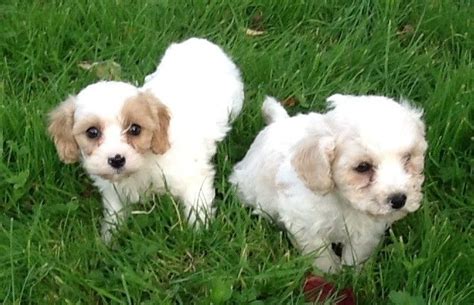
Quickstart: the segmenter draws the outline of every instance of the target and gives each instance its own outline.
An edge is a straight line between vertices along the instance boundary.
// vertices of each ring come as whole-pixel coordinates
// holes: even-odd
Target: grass
[[[470,1],[437,0],[285,1],[186,1],[182,0],[106,1],[24,1],[4,0],[0,6],[0,258],[0,304],[17,304],[303,304],[302,281],[311,268],[309,259],[298,255],[284,232],[240,207],[226,180],[234,163],[240,160],[263,124],[259,111],[264,94],[271,94],[280,98],[295,97],[300,103],[288,109],[291,113],[324,109],[324,98],[335,92],[356,93],[374,93],[407,98],[425,109],[429,150],[426,162],[425,198],[421,209],[395,225],[390,235],[360,273],[349,269],[332,278],[341,287],[352,286],[361,304],[474,304],[474,211],[473,176],[474,41],[473,6]],[[101,216],[100,197],[80,167],[61,164],[45,131],[45,113],[68,95],[97,80],[97,75],[77,67],[80,62],[115,61],[123,68],[114,77],[138,83],[153,69],[168,44],[191,36],[206,37],[223,46],[241,68],[246,86],[246,104],[229,137],[220,145],[216,160],[219,174],[216,181],[218,217],[207,231],[197,232],[188,229],[179,216],[179,205],[168,196],[157,198],[158,207],[152,213],[131,217],[121,230],[115,248],[106,248],[99,239],[98,226]],[[266,34],[256,37],[245,35],[245,28],[260,23]],[[136,208],[148,209],[151,203]]]

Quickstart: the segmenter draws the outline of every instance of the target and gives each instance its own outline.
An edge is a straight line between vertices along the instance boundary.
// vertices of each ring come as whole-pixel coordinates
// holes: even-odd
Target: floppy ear
[[[331,164],[334,159],[335,151],[335,146],[334,139],[329,136],[315,137],[317,136],[308,136],[297,144],[294,151],[291,162],[297,173],[299,178],[303,180],[306,186],[314,192],[315,192],[324,194],[330,192],[334,185],[332,178],[331,168]]]
[[[357,98],[357,97],[352,95],[338,94],[333,94],[326,99],[327,107],[329,109],[333,109],[337,107],[339,105],[349,103],[355,98]]]
[[[423,121],[423,109],[419,108],[414,105],[409,101],[405,99],[401,99],[400,103],[402,107],[404,107],[412,118],[416,125],[419,133],[419,138],[416,147],[412,153],[412,157],[408,167],[410,171],[418,174],[423,177],[424,162],[424,158],[428,144],[425,138],[425,125]]]
[[[423,121],[423,114],[424,112],[422,108],[417,107],[407,100],[402,98],[400,102],[400,105],[407,110],[412,118],[415,122],[418,128],[418,131],[422,134],[420,135],[425,136],[425,125]]]
[[[79,160],[80,154],[79,148],[74,138],[72,130],[73,130],[75,105],[74,106],[75,98],[71,96],[49,113],[49,122],[48,131],[53,139],[60,159],[65,163],[73,163]]]
[[[157,124],[153,132],[151,143],[151,150],[156,154],[164,154],[170,147],[169,139],[168,134],[168,130],[170,119],[170,115],[168,110],[166,106],[161,103],[155,96],[150,93],[145,93],[147,102],[149,103],[151,111],[152,111],[153,119]]]

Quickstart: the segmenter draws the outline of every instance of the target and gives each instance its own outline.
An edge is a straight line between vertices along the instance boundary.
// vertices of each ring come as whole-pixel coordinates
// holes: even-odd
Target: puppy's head
[[[167,109],[158,99],[148,92],[141,92],[135,87],[129,84],[120,82],[100,82],[84,88],[77,96],[71,96],[50,112],[48,130],[54,141],[60,159],[67,164],[82,160],[84,168],[91,174],[110,180],[119,180],[141,169],[147,156],[151,154],[162,154],[169,149],[168,128],[170,117]]]
[[[395,220],[418,209],[422,198],[421,188],[424,178],[423,174],[424,156],[427,146],[425,139],[424,125],[421,119],[422,112],[413,108],[406,103],[398,103],[388,98],[377,96],[363,96],[333,95],[328,100],[332,109],[324,116],[333,134],[331,138],[325,137],[312,140],[312,147],[300,150],[313,153],[310,161],[296,169],[299,175],[311,190],[321,193],[333,191],[343,198],[355,208],[373,215],[391,215]],[[300,172],[310,173],[305,175]]]

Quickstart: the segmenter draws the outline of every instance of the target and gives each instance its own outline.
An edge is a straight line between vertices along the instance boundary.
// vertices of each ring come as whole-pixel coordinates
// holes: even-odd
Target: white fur
[[[305,253],[315,253],[315,266],[326,272],[337,272],[342,265],[358,265],[367,259],[379,243],[385,231],[393,222],[418,209],[422,197],[421,192],[423,161],[426,144],[424,137],[424,126],[420,118],[421,112],[412,108],[406,103],[400,104],[388,98],[379,96],[354,96],[337,94],[328,98],[330,111],[325,114],[311,113],[289,117],[281,105],[271,98],[266,99],[262,108],[267,121],[271,123],[259,133],[243,160],[236,165],[230,179],[231,183],[236,185],[238,194],[245,204],[255,208],[256,213],[268,216],[285,227],[289,231],[298,247]],[[317,144],[313,150],[306,151],[307,173],[317,173],[319,184],[308,184],[296,170],[293,161],[302,145],[313,145],[313,141]],[[407,197],[406,204],[400,209],[394,209],[387,198],[394,193],[404,193]],[[374,164],[374,170],[364,174],[356,173],[354,169],[361,162],[368,160]],[[331,247],[332,243],[343,243],[342,257],[336,256]],[[325,158],[329,159],[328,168],[324,170]],[[310,163],[313,152],[317,157]],[[313,164],[318,164],[318,168],[312,168]],[[369,183],[361,187],[362,182]]]
[[[225,53],[219,47],[204,39],[193,38],[183,42],[173,44],[168,48],[155,72],[145,77],[145,84],[140,88],[121,82],[101,82],[88,86],[79,93],[75,99],[75,108],[74,121],[79,121],[93,114],[108,123],[103,133],[104,141],[89,157],[82,153],[82,163],[103,196],[104,218],[102,233],[104,240],[110,241],[111,231],[124,216],[124,206],[129,203],[134,203],[151,193],[163,193],[167,189],[184,203],[185,213],[192,225],[198,220],[204,221],[213,215],[212,206],[215,194],[213,183],[215,171],[212,159],[216,152],[216,144],[222,140],[230,129],[230,121],[238,115],[242,107],[243,99],[243,86],[238,69]],[[171,117],[168,132],[170,147],[164,154],[160,155],[149,152],[140,154],[124,141],[121,123],[120,112],[125,101],[140,92],[152,93],[167,107]],[[127,158],[125,168],[115,175],[112,167],[107,164],[107,159],[119,153]],[[102,178],[104,173],[114,175],[111,179]]]

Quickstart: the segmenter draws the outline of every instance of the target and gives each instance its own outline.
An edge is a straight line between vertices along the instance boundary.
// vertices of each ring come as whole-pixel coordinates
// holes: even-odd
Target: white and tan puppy
[[[269,125],[258,135],[244,159],[236,165],[230,180],[237,188],[238,194],[245,204],[255,208],[257,213],[268,216],[280,223],[290,232],[296,244],[305,254],[315,253],[315,266],[326,272],[336,272],[344,265],[357,265],[365,261],[375,249],[387,229],[393,222],[418,209],[422,198],[423,166],[426,147],[424,125],[421,119],[422,112],[411,107],[406,102],[398,103],[391,99],[379,96],[356,96],[335,94],[327,99],[330,111],[324,114],[312,113],[289,117],[284,108],[272,98],[267,98],[263,106],[264,117]]]
[[[184,203],[185,214],[192,225],[197,221],[205,221],[213,215],[212,205],[215,194],[213,183],[215,171],[212,159],[216,152],[216,144],[222,140],[230,129],[230,123],[241,111],[243,100],[243,86],[239,70],[221,48],[204,39],[193,38],[180,43],[172,44],[167,50],[155,72],[146,77],[144,85],[139,88],[125,82],[103,81],[87,86],[76,95],[70,97],[50,113],[49,132],[54,140],[60,159],[66,163],[81,161],[83,166],[102,194],[104,211],[102,234],[104,240],[110,241],[111,231],[125,215],[124,205],[137,202],[150,193],[162,193],[167,189]]]

